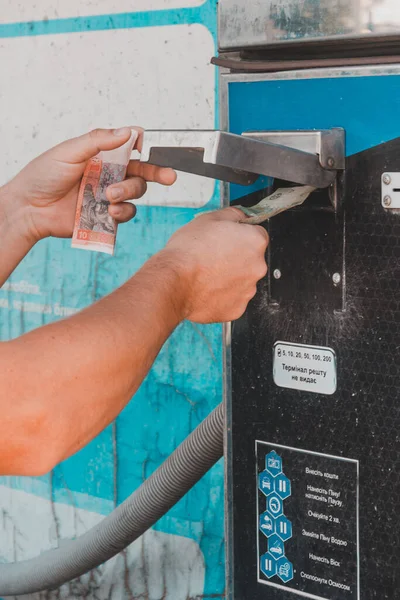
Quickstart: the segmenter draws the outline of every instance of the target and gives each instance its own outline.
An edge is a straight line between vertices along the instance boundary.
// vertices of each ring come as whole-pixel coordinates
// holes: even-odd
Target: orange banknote
[[[85,170],[80,187],[78,198],[74,229],[72,240],[72,247],[101,252],[113,255],[115,247],[117,231],[117,224],[108,212],[109,203],[106,197],[106,189],[112,184],[121,182],[125,179],[127,167],[137,133],[133,132],[129,141],[120,148],[110,151],[104,151],[89,161]]]

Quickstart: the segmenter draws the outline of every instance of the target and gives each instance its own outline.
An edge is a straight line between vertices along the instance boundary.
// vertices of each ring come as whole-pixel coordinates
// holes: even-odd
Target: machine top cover
[[[396,0],[219,0],[219,46],[221,51],[256,48],[291,42],[319,41],[325,43],[329,40],[376,40],[400,34],[400,2]]]

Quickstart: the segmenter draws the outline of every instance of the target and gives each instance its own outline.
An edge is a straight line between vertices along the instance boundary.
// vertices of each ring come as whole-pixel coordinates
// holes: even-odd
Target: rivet
[[[331,168],[333,168],[335,164],[335,161],[333,157],[329,157],[327,161],[328,166]]]
[[[335,285],[339,285],[341,282],[341,277],[340,273],[334,273],[332,277],[333,282]]]
[[[392,201],[391,197],[387,195],[387,196],[384,197],[383,202],[384,206],[388,207],[391,206]]]
[[[282,275],[281,271],[279,269],[275,269],[273,273],[273,277],[277,280],[281,279]]]
[[[390,175],[388,174],[384,174],[383,177],[383,183],[386,185],[390,185],[391,181],[392,181]]]

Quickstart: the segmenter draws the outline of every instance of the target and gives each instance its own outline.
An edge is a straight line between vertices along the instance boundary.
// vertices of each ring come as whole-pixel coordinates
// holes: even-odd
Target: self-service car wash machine
[[[95,531],[33,562],[0,567],[0,593],[14,594],[56,586],[113,556],[155,522],[221,455],[224,428],[226,464],[227,599],[232,600],[348,600],[400,600],[400,444],[400,5],[398,0],[219,0],[219,56],[212,61],[220,67],[221,131],[171,131],[145,132],[142,160],[226,181],[224,202],[250,206],[279,188],[306,185],[317,189],[304,204],[267,221],[271,241],[268,253],[269,272],[244,317],[226,329],[226,397],[224,413],[220,407],[151,479]]]
[[[232,600],[294,600],[300,598],[331,600],[400,599],[400,229],[400,5],[397,0],[267,0],[259,2],[220,0],[220,58],[215,61],[226,68],[221,77],[224,127],[235,133],[275,130],[274,141],[318,153],[323,169],[338,169],[332,186],[314,194],[302,207],[281,214],[270,221],[269,274],[245,316],[232,326],[231,368],[227,368],[227,477],[228,597]],[[345,156],[335,156],[316,131],[338,129],[345,130]],[[307,147],[314,135],[318,137],[315,148]]]

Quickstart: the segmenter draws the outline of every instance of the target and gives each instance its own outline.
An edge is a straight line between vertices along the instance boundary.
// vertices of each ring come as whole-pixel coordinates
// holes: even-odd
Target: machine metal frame
[[[330,69],[317,69],[261,74],[237,73],[233,74],[225,70],[221,70],[219,79],[220,87],[220,125],[222,130],[229,131],[229,84],[234,83],[308,79],[327,78],[362,77],[400,76],[400,65],[373,67],[359,67],[345,70],[340,68]],[[224,454],[226,463],[225,474],[225,527],[226,549],[226,600],[235,600],[234,589],[234,568],[232,506],[233,506],[232,493],[232,439],[231,435],[232,429],[232,373],[231,369],[232,357],[231,343],[232,339],[232,329],[231,324],[225,324],[223,333],[225,350],[224,355],[224,396],[226,424],[224,442]],[[222,206],[230,206],[230,189],[228,184],[222,184]]]

